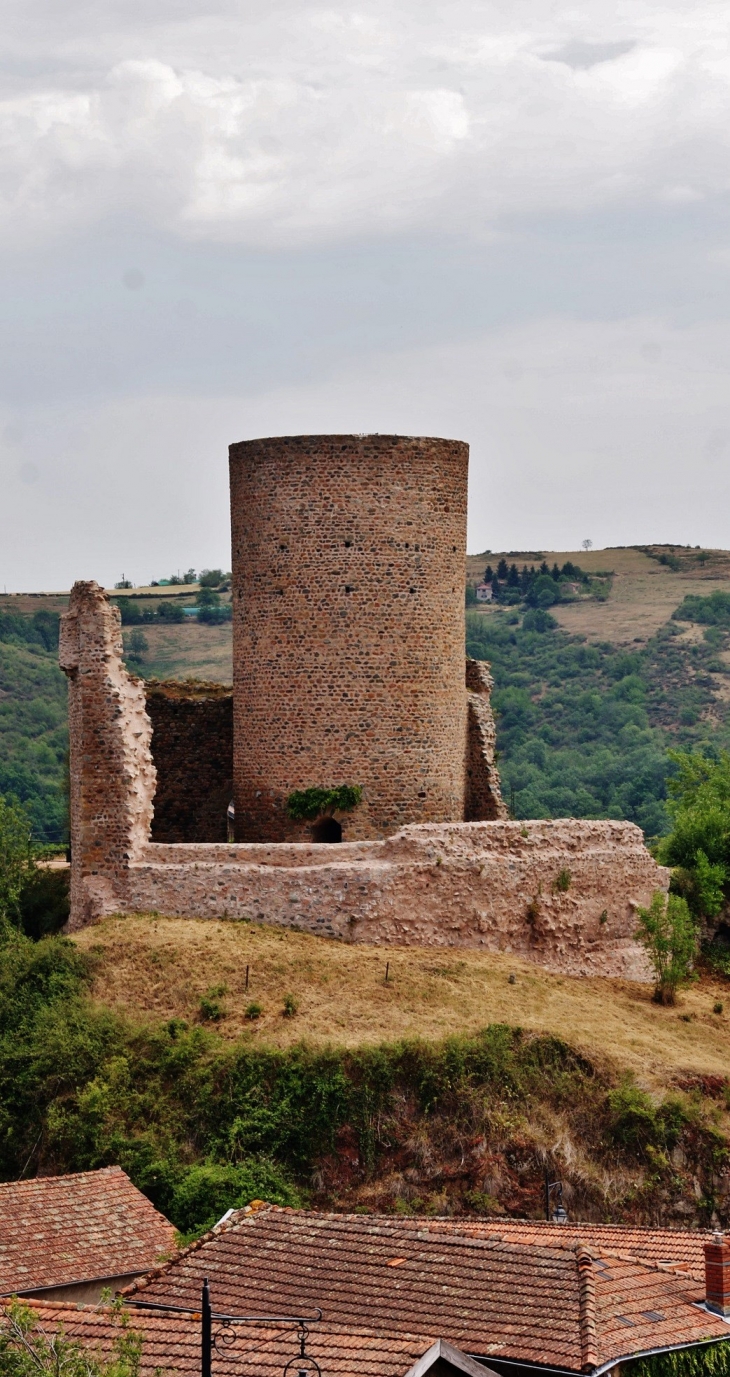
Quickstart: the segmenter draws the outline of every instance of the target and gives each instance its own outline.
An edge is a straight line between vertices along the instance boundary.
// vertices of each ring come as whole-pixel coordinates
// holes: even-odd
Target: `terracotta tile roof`
[[[175,1249],[175,1229],[132,1184],[122,1169],[115,1166],[95,1171],[0,1184],[0,1295],[71,1284],[75,1282],[143,1273]]]
[[[353,1328],[346,1330],[321,1324],[313,1327],[306,1348],[320,1365],[323,1377],[403,1377],[434,1341],[431,1336],[410,1334],[385,1337]],[[201,1320],[188,1317],[173,1318],[140,1311],[130,1313],[130,1327],[143,1335],[140,1377],[153,1377],[158,1368],[174,1377],[200,1373]],[[221,1365],[228,1377],[282,1377],[285,1364],[299,1353],[294,1331],[268,1326],[237,1327],[235,1343],[225,1349]],[[52,1304],[35,1301],[30,1303],[46,1333],[62,1326],[66,1336],[105,1356],[110,1355],[122,1330],[108,1309],[82,1309],[66,1304]],[[214,1371],[218,1354],[214,1349]]]
[[[500,1239],[522,1243],[576,1248],[580,1244],[602,1252],[639,1259],[649,1263],[670,1266],[704,1283],[704,1261],[703,1244],[713,1238],[712,1231],[695,1231],[627,1226],[611,1224],[569,1222],[561,1224],[545,1221],[509,1219],[496,1217],[485,1219],[429,1219],[428,1229],[455,1232],[471,1237]],[[423,1227],[423,1221],[414,1220],[414,1227]]]
[[[432,1221],[337,1215],[272,1208],[237,1215],[160,1271],[126,1290],[128,1296],[180,1305],[198,1305],[203,1277],[209,1276],[214,1309],[253,1314],[295,1313],[321,1305],[327,1323],[380,1335],[437,1334],[471,1355],[551,1365],[579,1372],[650,1349],[730,1337],[729,1324],[699,1307],[705,1288],[667,1267],[607,1254],[561,1235],[569,1246],[543,1245],[457,1232],[459,1220],[447,1229]]]

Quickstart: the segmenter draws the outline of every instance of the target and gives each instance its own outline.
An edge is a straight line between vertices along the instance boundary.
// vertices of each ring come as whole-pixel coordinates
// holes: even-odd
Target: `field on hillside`
[[[571,561],[590,574],[609,571],[613,576],[609,598],[604,602],[588,597],[556,608],[553,613],[562,628],[571,634],[582,634],[592,641],[624,646],[644,643],[657,632],[688,593],[706,595],[718,587],[730,592],[730,551],[687,550],[680,547],[652,546],[646,548],[651,554],[635,547],[571,552],[491,552],[467,557],[467,580],[480,581],[488,564],[495,568],[501,559],[522,566],[539,565],[543,559],[551,566]],[[486,615],[493,615],[492,608],[486,607]]]
[[[458,1033],[473,1033],[490,1023],[509,1023],[534,1032],[554,1034],[586,1052],[592,1060],[634,1070],[639,1081],[653,1088],[665,1088],[684,1071],[726,1077],[730,1063],[730,984],[706,978],[683,993],[679,1007],[667,1009],[652,1003],[650,985],[553,975],[509,955],[447,948],[389,948],[387,952],[261,925],[142,916],[105,919],[75,936],[75,945],[97,957],[92,996],[102,1005],[141,1020],[162,1021],[177,1018],[215,1028],[226,1040],[245,1036],[257,1043],[285,1048],[304,1040],[313,1045],[359,1046],[417,1036],[432,1040]],[[225,1014],[219,1019],[206,1018],[200,1002],[206,997]],[[288,1018],[283,1011],[286,996],[293,996],[297,1012]],[[249,1020],[245,1011],[253,1002],[261,1006],[260,1018]],[[713,1014],[716,1002],[724,1002],[726,1013]]]

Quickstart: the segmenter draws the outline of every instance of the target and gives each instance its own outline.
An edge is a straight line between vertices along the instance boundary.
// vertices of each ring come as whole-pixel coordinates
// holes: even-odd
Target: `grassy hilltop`
[[[5,936],[0,967],[0,1178],[77,1170],[117,1161],[183,1231],[196,1231],[252,1196],[350,1209],[540,1215],[543,1170],[562,1180],[570,1213],[583,1217],[690,1225],[730,1222],[730,978],[706,970],[671,1009],[651,1002],[651,987],[553,975],[506,955],[447,949],[371,949],[248,924],[140,917],[103,920],[69,941]],[[546,555],[545,562],[580,566],[582,578],[541,603],[516,590],[497,604],[467,609],[467,650],[492,662],[503,790],[515,816],[628,816],[654,835],[666,830],[667,747],[713,750],[730,742],[730,555],[659,548]],[[65,682],[56,665],[57,614],[64,599],[0,598],[0,791],[27,803],[39,840],[59,840],[64,829]],[[231,679],[231,626],[138,617],[150,599],[124,615],[129,667],[146,676]],[[503,555],[471,556],[466,576],[475,584]],[[503,556],[509,567],[542,563],[544,552]]]

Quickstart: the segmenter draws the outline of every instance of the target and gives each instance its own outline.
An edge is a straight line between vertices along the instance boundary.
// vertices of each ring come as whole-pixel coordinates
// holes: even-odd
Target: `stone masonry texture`
[[[69,678],[72,870],[70,930],[108,913],[156,911],[170,915],[255,920],[356,942],[473,947],[514,952],[559,972],[649,979],[645,956],[634,940],[636,906],[649,904],[653,891],[668,888],[668,872],[658,867],[644,846],[640,829],[627,822],[570,820],[517,822],[503,820],[407,824],[387,838],[331,845],[308,842],[258,843],[166,843],[150,841],[156,782],[152,751],[153,734],[143,686],[123,665],[119,614],[97,584],[76,583],[62,624],[60,662]],[[497,781],[493,771],[493,729],[488,712],[489,667],[473,661],[467,669],[468,692],[477,699],[473,729],[482,742],[476,753],[483,807],[498,807]],[[462,760],[475,761],[464,740]]]
[[[227,840],[226,810],[232,798],[233,725],[232,689],[218,684],[192,680],[179,682],[149,680],[145,685],[147,711],[152,725],[151,750],[157,777],[151,838],[155,842],[218,842]]]
[[[292,791],[346,784],[363,788],[363,803],[341,817],[344,841],[385,837],[407,824],[464,820],[467,728],[467,702],[464,687],[464,594],[468,445],[453,440],[375,435],[288,436],[240,443],[230,446],[233,592],[234,702],[234,787],[237,841],[282,841],[306,838],[309,829],[289,819],[285,802]]]
[[[496,741],[496,730],[490,702],[493,680],[486,663],[466,658],[466,677],[468,721],[465,806],[464,817],[466,821],[491,820],[509,817],[501,796],[501,784],[495,761]]]

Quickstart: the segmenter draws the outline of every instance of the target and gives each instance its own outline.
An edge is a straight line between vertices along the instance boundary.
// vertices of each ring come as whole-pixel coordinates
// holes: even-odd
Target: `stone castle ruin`
[[[304,436],[250,441],[230,446],[233,571],[233,690],[192,682],[143,684],[124,667],[119,612],[98,584],[76,583],[62,624],[60,662],[70,681],[72,930],[116,911],[266,921],[355,942],[475,946],[512,951],[556,969],[646,978],[645,958],[633,939],[636,907],[668,883],[633,823],[571,821],[509,822],[496,771],[489,666],[463,657],[468,446],[457,441],[385,436]],[[335,806],[303,814],[293,800],[317,801],[316,791],[334,791]],[[235,801],[235,841],[226,840],[229,798]]]

